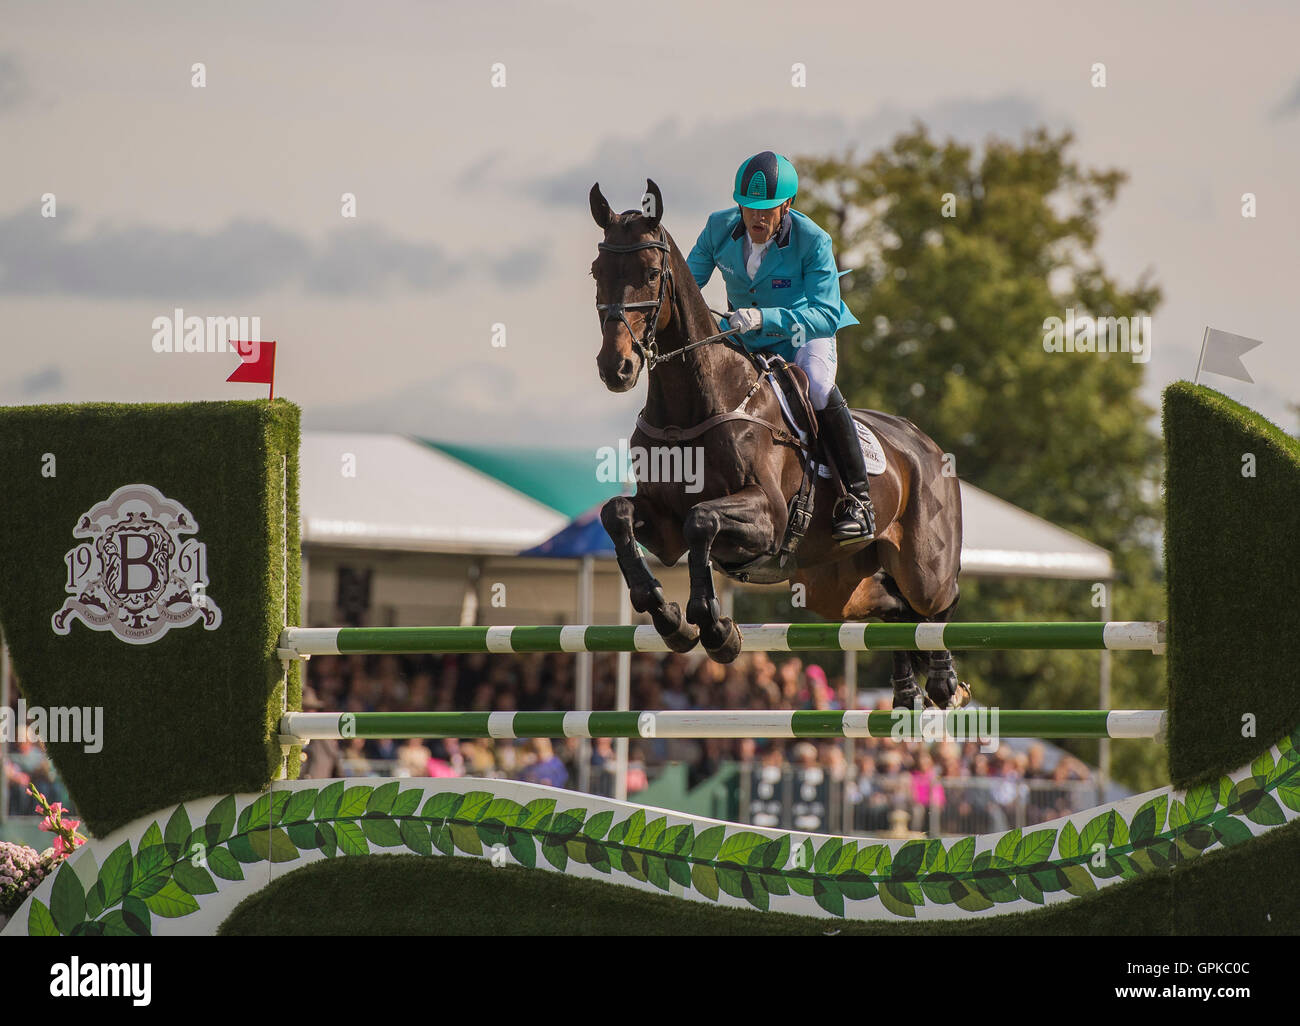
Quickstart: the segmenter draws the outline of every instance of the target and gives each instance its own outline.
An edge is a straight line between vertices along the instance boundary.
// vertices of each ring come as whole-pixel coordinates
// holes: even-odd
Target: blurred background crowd
[[[1085,764],[1048,744],[1004,742],[988,753],[979,743],[902,744],[880,739],[801,741],[651,739],[629,742],[628,796],[634,800],[667,764],[684,763],[690,787],[703,783],[730,762],[741,763],[754,778],[793,776],[796,783],[828,788],[824,801],[847,801],[852,808],[853,829],[884,830],[892,823],[890,814],[903,809],[909,830],[978,830],[1050,819],[1093,801],[1092,772]],[[474,655],[441,656],[318,656],[309,661],[305,707],[347,711],[566,711],[576,707],[574,657],[560,654]],[[749,653],[727,666],[693,655],[634,654],[631,658],[631,709],[719,709],[846,709],[845,679],[791,654],[775,661],[766,653]],[[409,776],[495,776],[576,788],[582,745],[574,740],[436,740],[312,742],[307,751],[303,774],[316,778],[386,774]],[[596,654],[593,659],[593,706],[598,709],[615,708],[616,655]],[[610,794],[614,743],[604,738],[590,743],[590,790]],[[887,710],[890,696],[870,692],[866,705]]]
[[[751,822],[781,825],[774,803],[802,809],[807,826],[863,831],[961,832],[990,830],[1043,821],[1092,804],[1096,795],[1089,767],[1053,746],[1035,742],[1002,742],[989,752],[979,742],[899,743],[888,740],[692,740],[646,739],[629,742],[628,799],[637,800],[668,765],[684,765],[687,788],[697,787],[731,765],[740,766],[738,812]],[[303,708],[348,711],[556,711],[576,708],[574,656],[565,654],[470,655],[433,656],[317,656],[308,662]],[[304,750],[301,776],[313,778],[380,776],[419,777],[469,776],[507,778],[578,789],[584,748],[577,739],[542,740],[444,739],[376,740],[314,741]],[[726,666],[695,655],[639,654],[631,656],[631,707],[635,709],[844,709],[847,696],[845,679],[795,655],[774,658],[753,652]],[[52,801],[71,802],[39,742],[22,733],[10,747],[3,767],[11,817],[36,811],[26,786],[32,782]],[[613,793],[614,742],[602,738],[587,745],[589,790],[606,796]],[[616,655],[596,654],[593,659],[593,704],[598,710],[615,707]],[[888,709],[887,693],[866,693],[864,706]],[[827,808],[844,809],[844,819],[828,819]]]

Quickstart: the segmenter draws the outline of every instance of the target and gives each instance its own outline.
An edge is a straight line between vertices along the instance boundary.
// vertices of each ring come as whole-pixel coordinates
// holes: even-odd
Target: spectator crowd
[[[979,742],[899,743],[884,739],[856,739],[850,760],[843,741],[641,739],[629,742],[628,793],[634,800],[666,763],[685,763],[690,787],[707,779],[732,760],[773,778],[780,773],[826,782],[852,806],[854,830],[888,830],[902,809],[912,831],[976,832],[1047,820],[1093,803],[1079,800],[1080,783],[1092,780],[1086,765],[1041,743],[1003,742],[993,753],[982,751]],[[575,708],[576,659],[570,654],[401,656],[317,656],[308,662],[303,708],[346,711],[566,711]],[[697,655],[637,654],[630,656],[632,709],[832,710],[845,708],[846,690],[842,676],[829,679],[822,667],[792,654],[776,660],[764,653],[748,653],[727,666]],[[301,776],[315,778],[383,775],[507,777],[560,787],[578,787],[581,746],[578,740],[379,740],[314,741],[305,749]],[[52,801],[71,802],[41,744],[23,733],[9,743],[3,769],[11,816],[35,813],[27,785],[32,782]],[[613,793],[614,742],[601,738],[590,742],[589,788],[596,793]],[[608,710],[615,706],[616,654],[593,655],[593,707]],[[889,708],[888,695],[876,707]]]
[[[885,739],[856,739],[850,765],[843,741],[684,740],[656,739],[630,741],[628,792],[633,799],[666,762],[686,763],[691,786],[711,777],[728,761],[806,771],[814,769],[849,795],[856,829],[885,830],[895,809],[906,810],[912,830],[976,831],[998,829],[1014,821],[1040,822],[1076,810],[1080,783],[1092,780],[1084,763],[1041,744],[1002,743],[993,753],[983,752],[978,742],[900,743]],[[304,707],[345,711],[566,711],[575,708],[575,657],[567,654],[539,654],[424,656],[316,656],[310,661]],[[776,661],[766,653],[748,653],[726,666],[697,655],[631,655],[631,709],[833,710],[845,708],[846,690],[842,676],[829,679],[822,667],[791,654]],[[496,776],[576,788],[581,747],[578,739],[512,741],[487,739],[382,741],[353,739],[309,745],[303,773],[317,778],[393,773],[405,776]],[[593,655],[593,708],[615,708],[616,654]],[[591,741],[591,790],[610,794],[614,753],[612,741]],[[888,696],[877,707],[889,708]]]

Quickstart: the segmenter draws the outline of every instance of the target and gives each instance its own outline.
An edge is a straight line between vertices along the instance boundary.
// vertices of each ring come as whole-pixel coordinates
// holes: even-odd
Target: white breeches
[[[815,410],[820,411],[826,407],[830,390],[834,387],[837,364],[836,341],[834,337],[813,338],[795,350],[795,363],[806,372],[809,382],[810,399]]]

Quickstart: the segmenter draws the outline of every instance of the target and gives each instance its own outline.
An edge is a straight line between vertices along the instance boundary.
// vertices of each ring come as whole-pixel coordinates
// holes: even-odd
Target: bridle
[[[596,303],[602,333],[607,322],[616,317],[626,328],[635,348],[641,356],[649,371],[661,360],[671,358],[683,349],[660,357],[655,342],[658,320],[662,310],[662,305],[672,277],[667,258],[670,248],[664,236],[664,229],[660,225],[657,239],[625,244],[599,242],[598,249],[605,252],[626,253],[650,249],[661,249],[666,255],[660,268],[659,291],[654,300],[625,303],[621,301],[607,304]],[[639,340],[624,314],[628,309],[652,309],[653,313],[647,318],[644,336]]]
[[[747,353],[735,337],[740,330],[733,328],[687,344],[664,354],[659,354],[655,341],[657,323],[672,275],[666,258],[662,263],[658,296],[653,300],[596,304],[602,332],[607,321],[617,317],[626,328],[634,346],[643,359],[647,370],[697,347],[725,340],[743,354],[759,371],[751,388],[735,409],[715,415],[692,427],[660,427],[650,424],[642,411],[637,420],[638,429],[652,438],[675,443],[695,438],[723,423],[736,420],[753,422],[771,431],[777,441],[791,444],[806,454],[811,452],[809,445],[782,427],[748,413],[745,408],[758,391],[765,378],[771,379],[771,371],[767,359]],[[663,229],[660,225],[656,239],[624,244],[601,242],[597,246],[602,252],[625,253],[657,248],[667,254],[671,252]],[[627,309],[652,309],[643,338],[638,340],[625,315]],[[816,440],[816,418],[808,406],[812,436]],[[779,388],[772,380],[773,391]],[[715,316],[726,316],[711,310]]]
[[[671,270],[665,257],[660,268],[659,292],[655,299],[628,303],[620,302],[596,304],[602,333],[607,322],[615,317],[625,326],[636,350],[641,356],[648,371],[657,365],[701,346],[727,339],[735,342],[740,329],[731,328],[660,355],[656,343],[657,324],[668,289],[673,283]],[[664,229],[660,226],[657,239],[625,244],[602,242],[598,244],[598,250],[616,253],[626,253],[649,249],[658,249],[669,255],[671,251],[664,234]],[[644,336],[639,340],[625,316],[625,311],[632,309],[653,309],[647,320]],[[723,317],[727,315],[710,310],[716,316]]]

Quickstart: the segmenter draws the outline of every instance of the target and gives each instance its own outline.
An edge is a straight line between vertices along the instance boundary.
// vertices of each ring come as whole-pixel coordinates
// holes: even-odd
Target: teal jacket
[[[780,224],[753,280],[746,273],[743,246],[744,227],[739,208],[733,207],[712,213],[687,259],[697,285],[704,288],[716,267],[722,271],[731,308],[758,307],[763,317],[762,327],[739,337],[750,350],[771,350],[791,362],[794,358],[794,334],[801,325],[803,341],[834,336],[839,328],[859,323],[841,300],[831,237],[807,216],[791,208]]]

